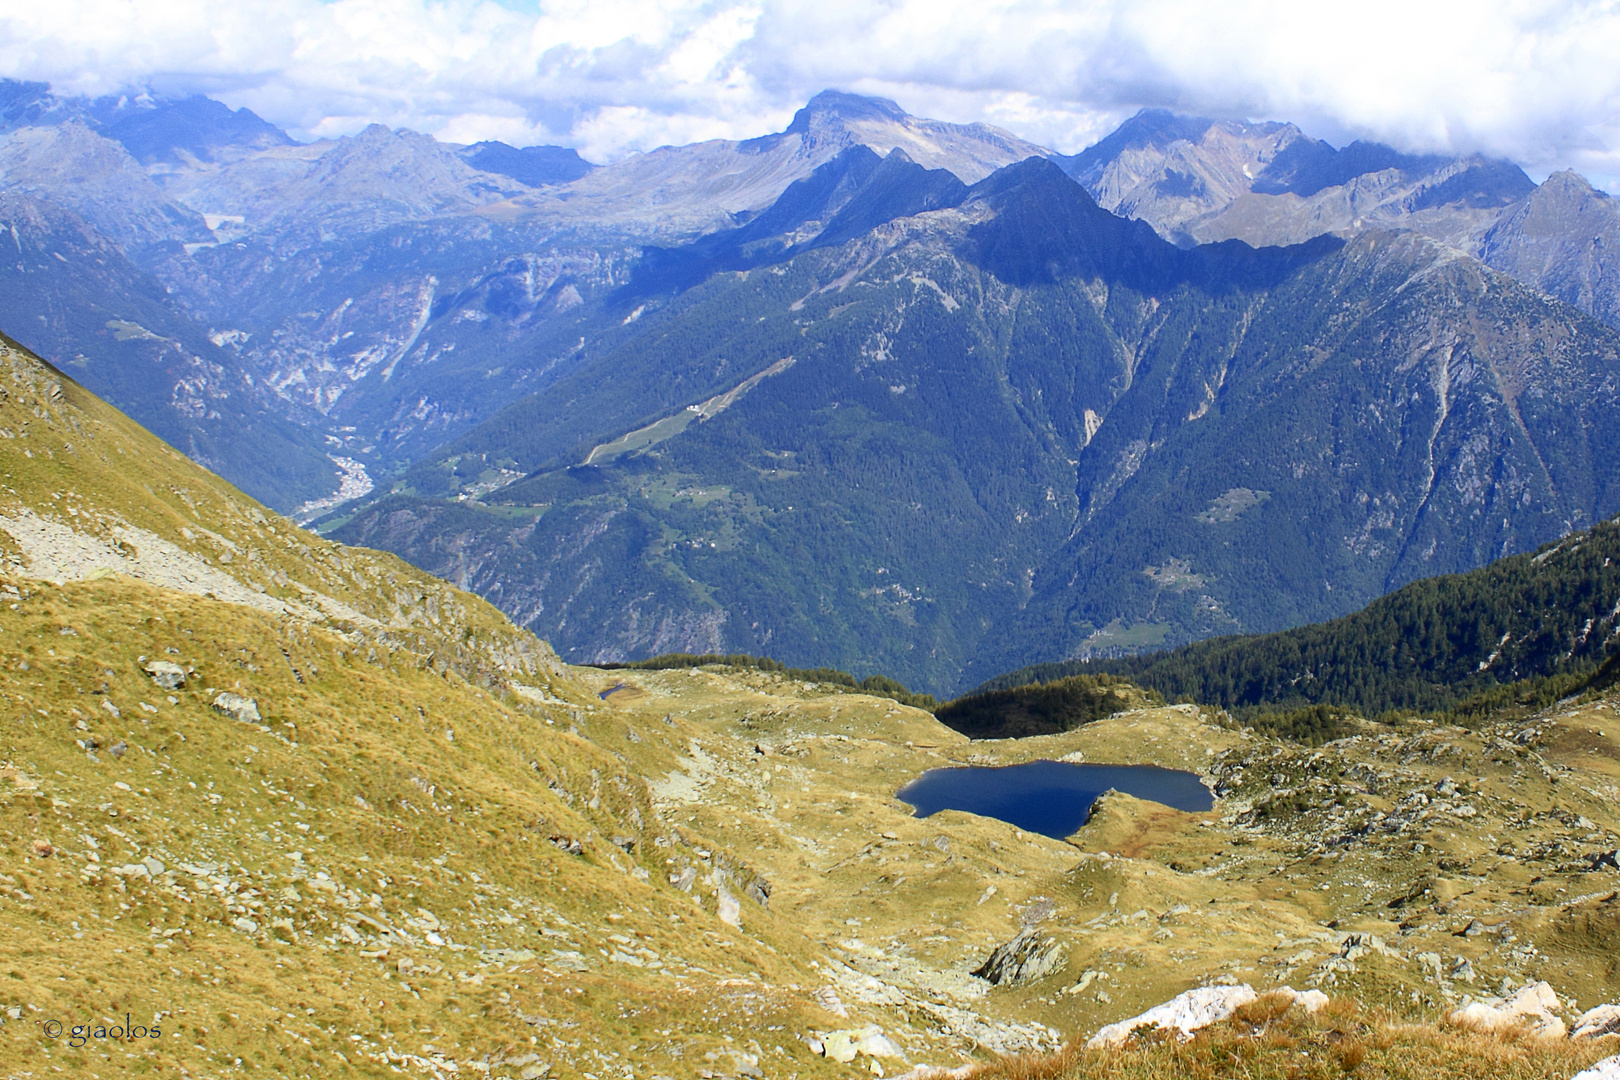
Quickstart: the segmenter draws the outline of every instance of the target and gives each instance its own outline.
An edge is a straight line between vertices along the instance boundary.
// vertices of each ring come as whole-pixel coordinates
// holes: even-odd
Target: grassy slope
[[[387,648],[409,648],[486,682],[502,671],[537,680],[560,667],[548,646],[512,625],[492,606],[383,553],[351,550],[296,529],[215,475],[200,468],[87,391],[20,348],[0,340],[0,387],[8,391],[0,408],[0,429],[15,438],[0,437],[0,515],[57,518],[113,555],[109,568],[150,580],[174,580],[161,568],[181,562],[181,576],[218,571],[262,598],[262,606],[295,605],[327,612],[322,622],[340,631],[362,633]],[[140,550],[145,536],[155,541],[148,551]],[[165,559],[159,549],[179,549]]]
[[[1233,1020],[1207,1029],[1186,1043],[1160,1038],[1149,1039],[1122,1051],[1088,1051],[1071,1047],[1057,1054],[1009,1059],[980,1074],[980,1080],[1219,1080],[1241,1076],[1245,1080],[1340,1080],[1343,1076],[1420,1080],[1534,1080],[1571,1076],[1613,1049],[1608,1043],[1547,1042],[1512,1033],[1499,1037],[1482,1037],[1458,1029],[1407,1022],[1383,1010],[1363,1009],[1341,998],[1313,1017],[1287,1007],[1283,1000],[1264,998],[1239,1010]]]
[[[334,599],[339,618],[300,618],[99,571],[53,586],[12,540],[0,626],[0,678],[7,716],[0,784],[0,987],[24,1014],[4,1031],[15,1062],[217,1075],[239,1058],[247,1070],[288,1075],[386,1074],[401,1055],[491,1061],[516,1058],[509,1071],[620,1053],[648,1026],[689,1018],[697,981],[709,1022],[686,1032],[704,1051],[761,1020],[819,1011],[803,999],[712,987],[727,975],[793,985],[797,967],[752,938],[742,938],[664,882],[663,860],[692,846],[650,812],[645,785],[623,760],[576,734],[595,700],[564,674],[548,649],[484,604],[383,555],[333,546],[274,518],[33,358],[14,350],[3,359],[4,427],[17,437],[0,442],[1,512],[11,524],[35,514],[115,544],[137,534],[147,549],[128,561],[130,573],[147,573],[160,539],[310,611],[312,591]],[[145,1025],[161,1014],[165,1036],[155,1043],[75,1048],[40,1037],[44,1020],[93,1023],[128,1012]],[[168,695],[143,674],[140,657],[167,657],[196,669],[186,687]],[[246,726],[210,708],[221,688],[254,697],[265,722]],[[658,972],[604,963],[592,944],[661,958]],[[684,1034],[637,1058],[667,1060],[692,1048]],[[125,870],[150,855],[163,865],[156,878]],[[578,974],[552,950],[588,954]],[[562,966],[536,976],[537,956]]]

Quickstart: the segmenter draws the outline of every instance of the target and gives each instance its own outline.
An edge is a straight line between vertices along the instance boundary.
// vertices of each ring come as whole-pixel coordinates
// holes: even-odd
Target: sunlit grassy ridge
[[[384,553],[346,548],[300,530],[193,463],[0,334],[0,448],[0,514],[15,519],[41,516],[83,538],[73,549],[60,545],[60,534],[43,536],[49,557],[31,570],[35,576],[51,576],[56,563],[80,563],[76,576],[106,570],[250,604],[371,637],[387,647],[406,647],[485,683],[504,674],[541,678],[561,669],[549,647],[510,623],[492,606]],[[20,570],[16,539],[0,535]]]

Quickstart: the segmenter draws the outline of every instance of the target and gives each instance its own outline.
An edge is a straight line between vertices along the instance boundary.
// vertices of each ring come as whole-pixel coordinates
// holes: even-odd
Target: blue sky
[[[1233,0],[575,0],[0,0],[0,75],[49,81],[62,92],[104,93],[147,84],[171,92],[199,91],[256,111],[303,138],[352,133],[372,120],[427,132],[444,139],[564,143],[601,162],[656,145],[776,131],[815,90],[832,87],[891,96],[913,113],[957,121],[984,120],[1060,150],[1077,151],[1144,104],[1222,116],[1291,120],[1333,142],[1370,137],[1413,150],[1479,151],[1515,159],[1536,176],[1571,166],[1612,190],[1620,176],[1620,11],[1616,2],[1364,0],[1354,6]]]

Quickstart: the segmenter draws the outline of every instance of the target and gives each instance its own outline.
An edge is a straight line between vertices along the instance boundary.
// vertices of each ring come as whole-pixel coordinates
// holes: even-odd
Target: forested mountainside
[[[266,389],[240,367],[233,351],[196,324],[157,278],[141,269],[76,213],[19,191],[0,191],[0,224],[10,248],[0,260],[0,304],[7,313],[28,316],[10,321],[9,329],[40,352],[56,357],[63,368],[135,414],[154,432],[200,464],[232,478],[246,489],[276,492],[294,504],[329,493],[332,466],[319,435],[289,420]]]
[[[540,395],[509,408],[409,475],[414,489],[364,508],[334,535],[388,548],[483,594],[577,661],[669,652],[746,652],[892,675],[935,694],[1046,657],[1117,654],[1234,631],[1271,630],[1341,615],[1406,582],[1532,548],[1620,507],[1616,450],[1600,433],[1620,421],[1617,333],[1419,235],[1378,233],[1259,251],[1237,242],[1179,250],[1146,227],[1103,211],[1052,163],[1023,162],[953,194],[917,163],[840,159],[785,197],[779,236],[705,250],[723,267],[690,287],[620,291],[601,349]],[[849,239],[816,246],[828,220],[858,218],[869,199],[877,225]],[[809,191],[848,189],[831,219]]]
[[[1514,165],[1482,159],[1411,155],[1371,143],[1336,149],[1285,124],[1245,124],[1147,111],[1071,159],[984,125],[956,125],[909,116],[891,101],[830,91],[815,96],[781,133],[665,148],[597,168],[563,147],[456,146],[375,125],[354,136],[302,145],[256,115],[199,97],[68,98],[41,84],[0,81],[0,190],[73,216],[132,267],[135,277],[162,289],[188,334],[142,321],[148,286],[97,265],[36,264],[30,287],[9,293],[0,322],[58,362],[107,355],[108,327],[62,319],[53,336],[35,332],[88,272],[97,278],[99,306],[161,338],[212,340],[214,350],[187,349],[221,372],[205,382],[163,370],[144,397],[86,367],[80,377],[152,426],[174,435],[178,403],[220,418],[206,461],[284,510],[335,491],[340,474],[382,480],[608,347],[614,324],[601,322],[595,302],[658,265],[659,253],[714,234],[734,234],[818,167],[857,147],[884,157],[894,149],[964,185],[1030,155],[1060,161],[1108,210],[1145,220],[1181,243],[1235,237],[1260,245],[1370,229],[1420,229],[1601,318],[1612,318],[1617,288],[1593,244],[1614,231],[1610,203],[1574,177],[1535,188]],[[230,422],[264,413],[289,421],[305,446],[275,472],[245,468],[265,423],[237,433]],[[4,219],[27,238],[32,212],[13,208]]]
[[[305,432],[307,447],[331,457],[301,462],[292,476],[242,468],[257,440],[226,427],[210,464],[283,510],[335,491],[338,475],[360,468],[376,478],[402,467],[572,367],[599,334],[588,301],[623,284],[645,245],[679,243],[742,223],[819,165],[856,146],[903,147],[921,162],[978,180],[998,166],[1047,151],[985,124],[957,125],[908,116],[891,102],[832,92],[817,95],[783,131],[740,142],[723,140],[659,149],[599,169],[565,148],[442,144],[419,133],[373,125],[353,136],[301,144],[253,114],[201,98],[120,97],[90,100],[59,95],[43,84],[0,80],[0,189],[80,218],[144,278],[162,288],[193,337],[213,339],[226,373],[200,395],[208,411],[229,419],[267,407]],[[99,273],[98,305],[141,327],[145,288],[91,266],[33,266],[33,287],[6,295],[0,323],[60,364],[79,356],[104,357],[105,327],[64,320],[53,335],[35,332],[40,319],[67,309],[76,274]],[[165,395],[191,401],[195,387],[163,372],[145,397],[87,368],[86,383],[166,434]],[[0,220],[28,235],[28,218],[14,211]]]
[[[985,693],[1080,675],[1125,677],[1175,700],[1190,700],[1238,709],[1260,706],[1283,709],[1309,705],[1347,706],[1372,716],[1393,710],[1437,712],[1498,688],[1528,680],[1592,672],[1616,655],[1620,634],[1620,519],[1610,519],[1530,553],[1506,557],[1478,570],[1415,581],[1347,617],[1268,635],[1219,638],[1127,658],[1036,665],[990,679],[974,692]]]

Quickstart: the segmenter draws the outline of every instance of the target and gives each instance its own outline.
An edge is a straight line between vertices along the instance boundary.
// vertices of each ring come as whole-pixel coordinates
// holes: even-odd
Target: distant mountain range
[[[204,98],[63,98],[41,84],[0,82],[0,224],[11,240],[0,325],[191,455],[276,507],[313,514],[380,485],[325,524],[479,590],[574,659],[621,659],[663,651],[770,653],[792,663],[889,672],[920,688],[947,692],[1022,663],[1130,653],[1226,632],[1273,630],[1342,614],[1408,581],[1532,548],[1620,509],[1620,470],[1606,433],[1620,429],[1620,282],[1606,250],[1620,239],[1615,202],[1567,172],[1538,185],[1503,160],[1406,154],[1372,143],[1333,148],[1292,127],[1142,112],[1088,151],[1067,157],[994,128],[915,119],[889,101],[827,91],[775,135],[660,149],[599,167],[560,147],[456,146],[375,125],[352,137],[301,145],[261,118]]]
[[[1418,233],[1370,232],[1277,250],[1233,242],[1182,249],[1102,209],[1052,162],[1023,161],[970,186],[900,157],[846,151],[761,214],[775,237],[744,228],[642,263],[648,271],[602,302],[593,352],[541,394],[510,406],[407,473],[410,490],[361,509],[335,535],[392,550],[491,597],[577,660],[670,651],[770,653],[880,670],[936,692],[1043,657],[1117,654],[1243,630],[1273,630],[1342,613],[1409,581],[1529,548],[1620,507],[1620,449],[1602,435],[1620,422],[1620,334]]]
[[[1555,173],[1539,187],[1514,163],[1477,156],[1407,155],[1381,144],[1357,142],[1341,149],[1308,137],[1292,124],[1256,124],[1180,116],[1161,110],[1144,110],[1096,145],[1062,163],[1106,209],[1151,223],[1164,237],[1182,245],[1232,239],[1258,246],[1298,243],[1325,233],[1344,236],[1370,229],[1413,230],[1439,240],[1607,322],[1620,326],[1620,266],[1607,255],[1620,240],[1620,207],[1573,172]]]

